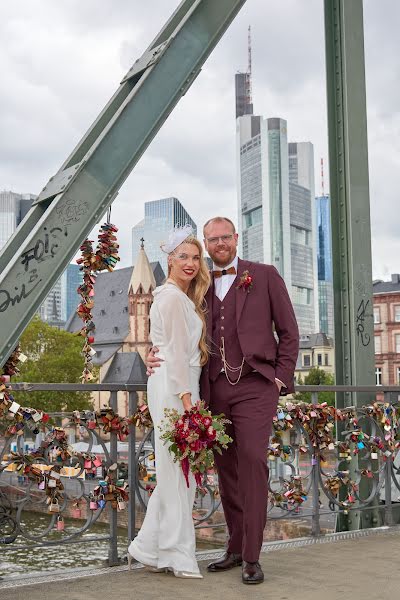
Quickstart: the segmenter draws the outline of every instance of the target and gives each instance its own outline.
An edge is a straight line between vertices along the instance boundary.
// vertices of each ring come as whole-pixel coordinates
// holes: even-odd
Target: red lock
[[[75,507],[72,511],[72,517],[75,518],[80,518],[81,516],[81,509],[79,507]]]
[[[88,336],[87,341],[89,344],[93,344],[94,342],[94,337],[92,336]]]
[[[65,527],[65,523],[63,518],[60,514],[57,519],[56,527],[58,531],[63,531]]]

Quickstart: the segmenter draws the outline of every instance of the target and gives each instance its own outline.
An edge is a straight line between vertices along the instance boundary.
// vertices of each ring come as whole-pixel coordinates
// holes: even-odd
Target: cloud
[[[234,102],[234,73],[247,67],[247,27],[251,23],[253,40],[253,91],[255,111],[267,117],[278,116],[287,119],[289,139],[295,141],[310,140],[314,143],[316,164],[316,192],[320,191],[319,160],[322,156],[328,164],[323,19],[323,3],[319,0],[252,0],[247,2],[210,58],[192,87],[173,112],[123,187],[113,206],[113,219],[119,224],[123,264],[129,264],[131,253],[131,227],[143,217],[143,205],[145,201],[173,195],[178,197],[199,225],[214,212],[223,213],[237,221]],[[178,0],[152,0],[146,3],[136,0],[62,0],[32,0],[23,4],[5,0],[0,5],[0,70],[2,74],[2,92],[0,96],[0,187],[22,192],[38,192],[60,166],[112,95],[124,74],[150,43],[178,4]],[[400,5],[397,0],[364,0],[368,108],[371,208],[374,242],[374,271],[397,270],[395,253],[389,249],[397,247],[397,175],[400,160],[399,135],[399,47],[397,27],[400,15]]]

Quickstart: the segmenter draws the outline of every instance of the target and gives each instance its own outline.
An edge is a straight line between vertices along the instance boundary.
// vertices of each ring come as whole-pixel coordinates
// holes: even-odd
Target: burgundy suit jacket
[[[292,393],[294,389],[294,371],[298,355],[299,341],[299,332],[292,304],[284,281],[274,266],[242,260],[238,258],[238,274],[234,283],[236,296],[236,325],[240,344],[245,361],[258,372],[268,379],[273,382],[278,378],[286,385],[287,393]],[[203,367],[200,382],[201,397],[208,405],[210,398],[209,363]],[[212,336],[212,304],[215,292],[213,283],[206,294],[207,309],[207,336],[209,340]],[[249,292],[242,288],[236,289],[245,270],[252,276],[253,283]],[[274,329],[278,339],[274,336]]]

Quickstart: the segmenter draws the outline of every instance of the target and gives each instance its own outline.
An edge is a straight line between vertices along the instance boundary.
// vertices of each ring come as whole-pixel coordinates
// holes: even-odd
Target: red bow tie
[[[233,266],[228,269],[218,270],[213,271],[213,274],[215,278],[218,278],[224,275],[229,274],[235,275],[236,274],[236,270]]]

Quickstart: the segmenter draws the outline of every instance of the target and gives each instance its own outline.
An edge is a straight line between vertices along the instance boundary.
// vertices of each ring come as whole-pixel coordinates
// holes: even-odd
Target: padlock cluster
[[[270,492],[270,499],[273,505],[283,508],[287,510],[292,510],[298,507],[307,500],[307,495],[304,490],[301,476],[296,476],[292,475],[289,480],[283,480],[283,490],[275,492],[273,491]]]
[[[142,430],[147,430],[153,428],[153,423],[152,419],[147,402],[143,402],[142,404],[138,405],[136,412],[131,416],[131,422],[138,428]]]
[[[49,418],[48,414],[29,407],[23,407],[15,401],[14,397],[11,393],[9,387],[6,387],[7,377],[3,375],[0,378],[0,417],[5,416],[10,422],[6,430],[5,435],[9,436],[14,435],[23,435],[25,428],[29,429],[35,436],[40,431],[39,426],[48,422]]]
[[[127,481],[116,479],[116,463],[110,467],[104,480],[100,480],[89,497],[89,508],[92,510],[102,509],[106,506],[106,502],[110,502],[112,507],[120,511],[126,509],[126,503],[129,498],[128,485]]]
[[[39,433],[39,425],[47,423],[49,419],[49,414],[27,407],[23,407],[15,401],[14,397],[11,392],[11,388],[6,385],[10,383],[11,376],[20,374],[18,366],[19,362],[23,363],[27,360],[27,356],[22,353],[19,344],[8,359],[3,367],[3,373],[0,377],[0,417],[5,415],[11,422],[6,431],[6,435],[22,435],[26,426],[35,435]]]
[[[110,408],[108,407],[95,412],[93,411],[74,411],[72,414],[72,419],[75,424],[92,430],[98,427],[106,434],[113,432],[117,433],[118,439],[124,442],[129,434],[129,426],[132,422],[132,418],[121,417]]]
[[[336,499],[336,500],[343,510],[343,514],[348,514],[348,509],[358,501],[357,494],[359,488],[358,484],[350,478],[349,471],[345,470],[346,471],[339,471],[334,475],[327,477],[324,482],[325,489],[331,493]],[[346,490],[345,499],[341,500],[338,499],[339,493],[343,486]]]
[[[95,326],[93,319],[92,311],[94,306],[94,289],[97,273],[104,270],[112,271],[119,260],[118,251],[119,246],[115,234],[118,230],[115,226],[109,223],[101,225],[96,252],[93,248],[93,241],[88,239],[85,240],[80,247],[81,256],[77,261],[83,273],[83,282],[77,289],[78,293],[82,298],[76,312],[85,324],[78,334],[85,338],[82,353],[84,357],[84,366],[80,382],[85,383],[93,380],[93,357],[96,353],[92,346],[94,342],[94,336]]]
[[[14,351],[10,355],[3,367],[3,375],[8,382],[12,376],[19,375],[20,372],[19,365],[20,362],[24,363],[27,359],[27,356],[22,353],[19,344],[18,344]]]

